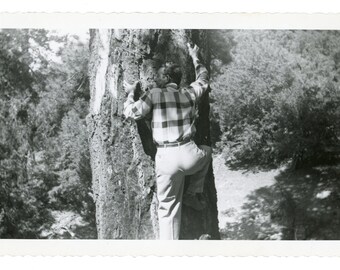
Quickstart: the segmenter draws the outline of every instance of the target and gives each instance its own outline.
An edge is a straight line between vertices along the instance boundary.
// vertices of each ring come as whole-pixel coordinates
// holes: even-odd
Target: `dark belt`
[[[187,143],[191,141],[191,139],[189,138],[185,139],[184,140],[179,142],[175,142],[163,144],[157,144],[157,148],[164,148],[171,147],[175,147],[186,144]]]

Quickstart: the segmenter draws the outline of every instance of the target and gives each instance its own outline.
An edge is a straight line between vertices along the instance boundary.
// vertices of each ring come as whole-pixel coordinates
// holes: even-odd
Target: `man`
[[[159,207],[158,211],[161,240],[174,239],[179,239],[181,220],[181,208],[183,203],[197,211],[203,210],[205,205],[201,195],[203,191],[204,180],[209,168],[211,159],[211,148],[207,146],[197,146],[192,140],[196,131],[195,126],[196,106],[202,96],[208,88],[208,71],[200,62],[198,58],[199,49],[196,44],[193,48],[188,43],[188,49],[194,65],[196,74],[196,81],[186,88],[178,88],[182,75],[180,67],[174,64],[163,66],[158,70],[155,81],[157,86],[141,96],[139,100],[134,103],[134,94],[138,81],[132,85],[124,82],[124,87],[129,96],[124,104],[124,116],[138,120],[151,113],[152,117],[151,125],[153,138],[157,146],[157,153],[155,159],[155,168],[157,176],[157,195],[159,202]],[[184,177],[190,175],[189,185],[183,198]]]

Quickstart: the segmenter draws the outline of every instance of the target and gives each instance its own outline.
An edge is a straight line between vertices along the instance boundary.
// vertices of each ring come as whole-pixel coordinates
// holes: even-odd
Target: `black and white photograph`
[[[150,240],[295,240],[340,240],[340,30],[266,29],[141,29],[135,28],[99,29],[1,28],[0,33],[0,239],[79,239]]]

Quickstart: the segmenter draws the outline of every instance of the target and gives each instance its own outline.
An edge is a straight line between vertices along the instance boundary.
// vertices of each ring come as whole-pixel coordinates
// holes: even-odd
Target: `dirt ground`
[[[217,191],[217,198],[219,226],[221,229],[225,227],[226,222],[233,222],[241,210],[242,205],[247,201],[246,197],[253,191],[261,187],[273,185],[275,181],[274,177],[279,174],[279,170],[274,170],[266,172],[261,172],[255,173],[239,171],[233,171],[227,168],[222,157],[220,156],[213,156],[213,166],[215,178],[215,183]]]

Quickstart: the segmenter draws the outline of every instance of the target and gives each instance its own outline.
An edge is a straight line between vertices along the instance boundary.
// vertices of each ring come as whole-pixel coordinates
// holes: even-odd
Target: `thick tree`
[[[122,112],[125,99],[125,93],[122,87],[123,79],[131,83],[140,79],[140,94],[150,89],[156,69],[164,62],[176,62],[183,67],[183,84],[188,84],[195,80],[195,71],[188,54],[186,46],[186,42],[195,42],[201,49],[203,62],[209,67],[210,57],[207,31],[189,30],[90,30],[90,49],[89,74],[91,98],[90,103],[90,112],[87,118],[92,173],[98,235],[102,239],[151,239],[158,238],[158,232],[156,182],[154,171],[154,159],[156,148],[152,140],[149,120],[141,120],[136,122],[124,119]],[[209,206],[203,211],[198,212],[184,206],[182,213],[181,239],[196,239],[205,234],[211,235],[212,239],[219,239],[216,198],[213,172],[211,167],[206,178],[204,194]],[[199,117],[197,123],[197,135],[195,139],[196,143],[210,145],[209,122],[209,102],[207,93],[202,99],[199,105]]]

